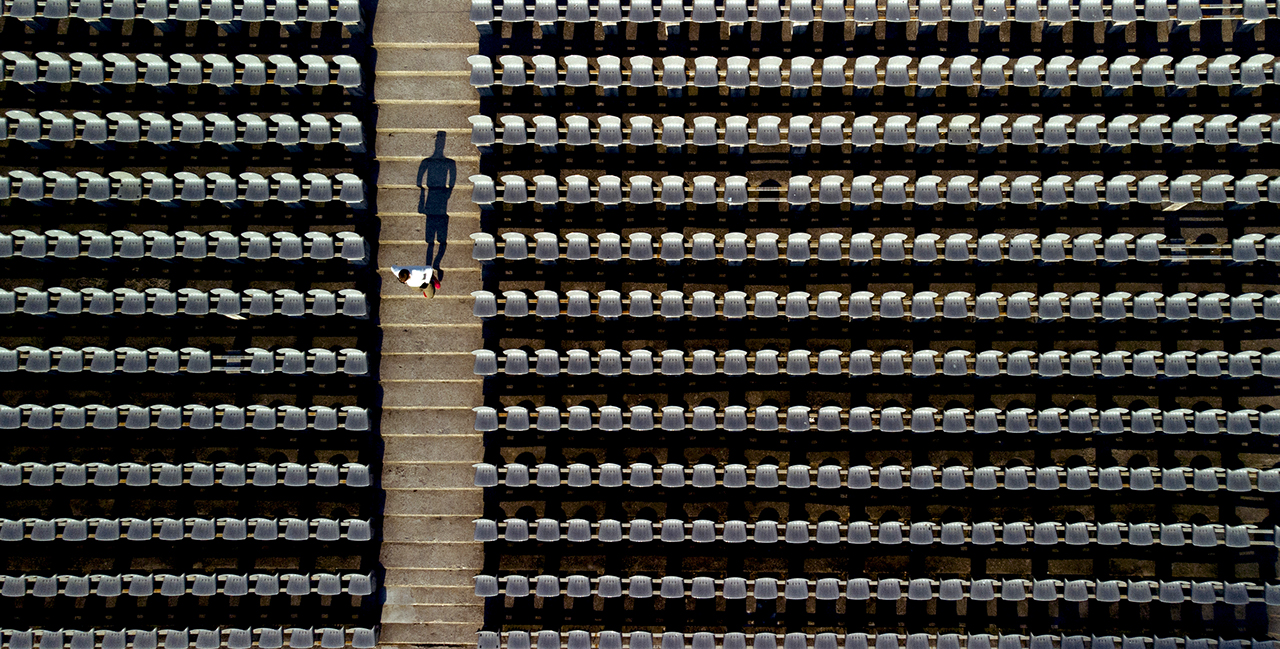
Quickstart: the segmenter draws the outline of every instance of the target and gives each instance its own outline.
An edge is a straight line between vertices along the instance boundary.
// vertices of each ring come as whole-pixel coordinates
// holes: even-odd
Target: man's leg
[[[435,245],[435,238],[432,227],[431,219],[429,216],[426,221],[424,238],[427,245],[424,265],[434,267],[433,260]]]
[[[428,244],[427,253],[427,264],[435,268],[439,268],[447,249],[448,233],[448,216],[428,216],[426,222],[426,239]]]

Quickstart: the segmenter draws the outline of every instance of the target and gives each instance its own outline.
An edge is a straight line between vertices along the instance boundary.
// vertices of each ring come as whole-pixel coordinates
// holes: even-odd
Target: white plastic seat
[[[878,82],[879,74],[878,70],[879,66],[879,56],[869,55],[864,55],[854,60],[854,77],[852,80],[854,87],[863,90],[874,87]],[[841,77],[844,77],[844,73],[841,73]]]

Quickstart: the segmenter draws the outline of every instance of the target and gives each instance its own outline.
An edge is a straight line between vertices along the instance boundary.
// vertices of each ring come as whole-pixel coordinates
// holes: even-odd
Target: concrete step
[[[480,620],[474,622],[439,622],[427,624],[411,623],[384,623],[379,638],[379,644],[383,646],[392,645],[471,647],[476,646],[476,633],[480,628]]]
[[[383,543],[381,550],[381,562],[387,567],[434,567],[476,570],[483,565],[483,551],[481,543],[437,543]]]
[[[400,586],[389,588],[385,605],[403,606],[415,604],[459,604],[470,605],[475,603],[476,597],[473,584],[452,586],[433,585],[429,587],[423,586]]]
[[[400,242],[411,242],[424,241],[426,217],[416,209],[410,213],[380,214],[381,226],[380,242],[388,242],[394,245]],[[464,212],[451,212],[447,217],[447,241],[451,244],[455,241],[470,241],[469,234],[480,231],[480,212],[473,207],[472,210]],[[400,263],[394,258],[390,258],[384,265],[392,263]],[[410,257],[416,259],[417,253]],[[383,254],[380,247],[379,256]],[[468,245],[468,259],[470,254]]]
[[[473,595],[472,598],[477,602],[466,604],[461,603],[439,604],[384,605],[382,617],[383,624],[402,623],[413,623],[417,624],[445,622],[466,623],[481,623],[483,616],[483,600]]]
[[[392,44],[414,44],[429,43],[438,48],[445,44],[473,45],[478,41],[476,29],[470,21],[467,6],[454,3],[441,3],[433,7],[425,4],[420,7],[378,8],[377,20],[370,35],[376,48],[385,48]],[[434,95],[436,86],[431,86]],[[420,93],[425,89],[419,88]]]
[[[412,147],[404,152],[403,157],[389,157],[388,152],[379,151],[380,169],[378,183],[380,191],[394,189],[413,192],[416,201],[419,188],[430,187],[429,191],[444,190],[447,186],[447,179],[440,179],[437,186],[423,185],[428,179],[419,180],[419,172],[423,162],[434,152],[434,144],[430,142],[422,143],[414,143],[418,140],[434,139],[434,135],[415,135],[411,138],[401,136],[400,140],[410,142]],[[472,182],[468,179],[473,175],[479,173],[479,157],[473,147],[469,152],[451,157],[457,173],[453,192],[453,198],[461,197],[467,199],[467,204],[471,204],[470,210],[478,209],[470,201]],[[381,192],[379,198],[380,209],[388,211],[397,211],[383,205]],[[453,140],[463,140],[463,136],[456,136]],[[458,209],[451,204],[450,212]]]
[[[378,188],[378,207],[380,213],[411,214],[419,214],[423,191],[414,185],[410,187]],[[449,197],[446,208],[448,213],[463,212],[474,212],[479,209],[471,200],[472,187],[466,176],[477,173],[475,165],[469,167],[464,163],[458,165],[458,182]],[[417,163],[407,162],[402,164],[396,184],[415,185]],[[382,176],[389,181],[395,176]],[[402,163],[383,163],[387,165]]]
[[[448,462],[438,461],[394,461],[383,463],[381,484],[385,488],[438,488],[449,487],[458,488],[470,485],[474,482],[473,462],[465,461]]]
[[[382,431],[395,431],[399,434],[410,433],[415,435],[438,434],[448,435],[452,437],[459,436],[469,440],[471,436],[481,437],[481,444],[484,436],[474,430],[474,414],[468,404],[457,404],[457,407],[447,409],[429,408],[384,408],[382,414]],[[477,462],[482,459],[482,455],[469,456],[461,458],[429,456],[425,458],[411,455],[407,455],[399,459],[414,461],[428,460],[433,462],[456,461]],[[478,447],[468,446],[463,450],[468,454]],[[478,406],[482,401],[475,401]]]
[[[435,145],[437,133],[442,129],[429,127],[419,127],[379,128],[376,136],[378,159],[392,158],[393,162],[400,163],[399,157],[409,157],[425,159],[429,156],[437,155]],[[465,160],[470,164],[475,164],[478,160],[478,152],[475,146],[470,143],[470,129],[450,129],[446,130],[444,157],[457,162]],[[407,181],[402,169],[396,169],[393,177],[379,173],[379,182],[401,183]],[[478,115],[479,106],[458,106],[458,111]],[[420,162],[410,163],[413,167],[413,175],[409,177],[416,179]],[[465,179],[465,175],[458,178]]]
[[[420,379],[429,381],[434,379],[429,377],[457,377],[449,380],[463,380],[467,377],[481,379],[473,375],[474,358],[471,353],[448,352],[387,352],[383,351],[380,369],[380,376],[383,381],[401,379]]]
[[[483,490],[476,487],[462,487],[454,489],[387,489],[385,494],[386,510],[406,515],[436,515],[445,514],[476,517],[483,514]]]
[[[455,2],[448,0],[383,0],[378,6],[378,15],[380,19],[385,12],[458,11],[459,9]],[[428,47],[436,44],[425,40],[414,41],[413,46]],[[476,40],[473,34],[472,41]],[[379,66],[383,62],[379,60]]]
[[[457,352],[470,354],[472,350],[480,347],[483,341],[481,335],[482,327],[478,318],[472,318],[473,323],[460,325],[454,324],[386,324],[382,325],[383,337],[382,351],[384,355],[389,352],[403,352],[428,349],[439,352]],[[466,316],[470,317],[469,310]]]
[[[479,52],[479,46],[478,42],[448,44],[444,47],[425,47],[411,48],[399,47],[394,44],[387,44],[380,48],[377,69],[377,74],[381,75],[388,72],[409,71],[465,71],[469,73],[471,65],[467,63],[467,57]],[[386,113],[380,112],[378,118],[379,129],[385,124]]]
[[[470,83],[468,76],[456,75],[451,71],[449,75],[417,76],[389,76],[377,75],[374,84],[374,92],[375,102],[380,104],[389,100],[411,105],[425,106],[435,104],[460,105],[474,97],[478,97]],[[432,100],[423,98],[422,88],[424,78],[429,78],[432,87],[439,90],[437,95],[433,89]],[[379,16],[379,24],[382,24],[383,17]]]
[[[483,436],[479,433],[468,430],[463,434],[441,435],[437,434],[422,434],[386,433],[387,428],[384,421],[384,458],[393,460],[402,459],[449,461],[463,462],[467,461],[478,462],[483,456]],[[389,513],[423,513],[418,510],[392,510],[389,505],[385,511]],[[457,486],[470,488],[471,481]],[[470,403],[467,401],[451,401],[451,403]],[[471,415],[469,408],[464,411]]]
[[[472,542],[474,535],[473,517],[466,515],[433,515],[431,516],[396,516],[383,518],[383,537],[385,542],[438,541],[451,542]]]
[[[447,147],[461,146],[461,149],[447,148],[446,151],[456,151],[460,155],[476,155],[477,151],[470,143],[470,135],[471,127],[468,118],[479,113],[478,105],[465,103],[457,104],[432,104],[429,110],[424,110],[421,104],[386,102],[379,106],[378,132],[370,135],[376,136],[384,129],[411,128],[420,128],[437,130],[444,129],[447,133]],[[434,149],[434,133],[430,133],[424,141],[424,150],[417,155],[429,155]],[[462,58],[465,69],[469,70],[470,65],[465,63],[465,57],[476,53],[474,51],[452,50],[446,52]]]
[[[388,591],[387,603],[409,604],[413,601],[408,599],[403,589],[417,587],[429,587],[474,588],[474,577],[482,567],[478,564],[474,567],[457,568],[387,567],[384,578]]]
[[[466,236],[469,232],[458,238],[458,233],[451,233],[444,247],[444,257],[440,256],[440,244],[429,245],[421,236],[416,241],[400,239],[384,239],[378,243],[378,257],[389,265],[402,265],[397,260],[413,260],[418,265],[424,264],[434,266],[437,260],[441,268],[476,268],[480,265],[471,258],[472,239]],[[425,258],[429,250],[434,257],[434,261]]]
[[[395,282],[383,296],[379,307],[381,322],[389,326],[404,324],[447,324],[472,325],[480,323],[480,319],[472,315],[474,300],[469,294],[472,289],[460,293],[454,286],[451,278],[446,276],[446,283],[433,299],[425,299],[420,292],[415,293],[409,288],[389,279],[389,271],[384,271],[385,281]]]

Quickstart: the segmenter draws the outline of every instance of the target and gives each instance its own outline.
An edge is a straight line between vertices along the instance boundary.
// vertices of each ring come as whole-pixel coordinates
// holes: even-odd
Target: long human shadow
[[[457,179],[457,166],[455,161],[445,156],[446,132],[442,130],[436,133],[435,149],[431,156],[421,162],[417,176],[417,184],[420,189],[420,197],[418,211],[425,216],[425,230],[424,235],[427,246],[425,265],[439,269],[447,248],[449,219],[448,207]]]

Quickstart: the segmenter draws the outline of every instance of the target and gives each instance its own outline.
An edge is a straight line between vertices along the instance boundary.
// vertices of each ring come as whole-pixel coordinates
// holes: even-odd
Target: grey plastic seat
[[[970,598],[975,601],[991,601],[995,599],[995,580],[991,579],[977,579],[970,582]]]

